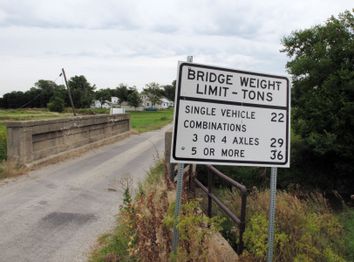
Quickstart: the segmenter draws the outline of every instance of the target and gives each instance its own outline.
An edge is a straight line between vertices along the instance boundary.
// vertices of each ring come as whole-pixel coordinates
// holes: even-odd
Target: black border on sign
[[[258,73],[247,71],[237,70],[219,67],[213,66],[202,65],[191,63],[184,62],[179,64],[178,71],[178,75],[177,98],[175,117],[174,130],[173,134],[172,153],[174,159],[183,162],[183,161],[196,162],[202,162],[227,163],[254,164],[259,165],[263,164],[267,165],[280,166],[284,166],[288,164],[289,146],[289,94],[290,88],[289,83],[289,79],[286,77],[274,75]],[[176,157],[176,143],[178,124],[180,102],[181,98],[184,100],[196,100],[201,101],[203,100],[216,103],[229,103],[225,101],[206,99],[181,97],[181,88],[182,70],[183,66],[189,66],[209,69],[226,71],[229,72],[246,74],[251,75],[262,76],[275,78],[282,79],[286,80],[287,84],[286,95],[286,107],[255,104],[248,103],[247,106],[259,107],[279,109],[286,109],[286,147],[285,158],[284,162],[264,161],[258,161],[226,160],[216,159],[186,158]],[[239,102],[230,102],[236,104]],[[247,105],[244,102],[243,105]]]

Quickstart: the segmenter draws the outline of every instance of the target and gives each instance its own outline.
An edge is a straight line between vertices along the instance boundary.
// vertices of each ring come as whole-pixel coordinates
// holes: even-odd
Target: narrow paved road
[[[132,136],[120,142],[94,150],[78,158],[40,169],[6,183],[0,181],[0,261],[12,262],[29,261],[43,262],[54,261],[86,261],[88,253],[99,235],[110,230],[114,225],[115,218],[122,200],[122,189],[120,185],[121,179],[125,177],[131,177],[135,185],[144,178],[148,169],[152,166],[157,157],[163,150],[163,143],[165,129]]]

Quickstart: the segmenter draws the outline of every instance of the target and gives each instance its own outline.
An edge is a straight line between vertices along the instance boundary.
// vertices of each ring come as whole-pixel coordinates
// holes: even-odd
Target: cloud
[[[323,22],[329,17],[352,7],[352,1],[312,0],[287,1],[279,0],[264,1],[204,0],[177,0],[173,1],[151,0],[122,1],[114,0],[63,0],[59,1],[41,0],[0,0],[0,66],[2,70],[0,77],[0,95],[14,89],[27,89],[40,78],[51,79],[63,65],[73,74],[85,74],[88,79],[99,87],[113,86],[121,82],[125,82],[141,86],[148,82],[155,81],[167,84],[175,78],[177,61],[185,59],[188,54],[196,57],[195,62],[212,64],[246,70],[277,74],[285,74],[286,56],[280,52],[281,38],[294,30],[308,27]]]
[[[1,9],[7,14],[6,18],[1,21],[0,25],[5,26],[39,27],[46,28],[110,28],[131,29],[137,27],[134,17],[135,6],[131,5],[124,1],[119,2],[115,1],[108,1],[80,0],[70,1],[66,0],[56,1],[16,0],[2,2]]]

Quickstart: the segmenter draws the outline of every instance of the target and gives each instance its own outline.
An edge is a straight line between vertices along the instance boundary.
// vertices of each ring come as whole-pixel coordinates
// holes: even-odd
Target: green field
[[[173,118],[173,109],[169,109],[165,110],[149,112],[148,111],[142,112],[130,112],[131,118],[132,128],[137,131],[140,132],[145,132],[161,128],[162,127],[171,122]]]
[[[45,109],[20,109],[22,110],[16,109],[18,110],[0,110],[0,122],[4,121],[8,121],[19,120],[17,121],[24,120],[25,120],[48,119],[62,117],[68,117],[73,115],[69,113],[62,113],[50,112]]]

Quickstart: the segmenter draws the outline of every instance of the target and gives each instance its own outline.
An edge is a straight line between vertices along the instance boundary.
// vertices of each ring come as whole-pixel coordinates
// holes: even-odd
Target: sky
[[[324,22],[331,16],[353,8],[353,0],[300,0],[296,1],[276,0],[148,0],[55,0],[0,0],[0,96],[7,92],[28,90],[40,79],[51,80],[63,85],[63,79],[58,75],[64,67],[68,78],[77,75],[84,75],[91,84],[95,84],[97,89],[104,88],[113,88],[122,83],[142,89],[146,84],[154,81],[162,85],[169,84],[176,78],[178,61],[185,61],[187,56],[192,55],[195,63],[205,64],[249,71],[281,75],[286,75],[286,62],[290,59],[282,52],[281,39],[296,30],[305,29]]]

